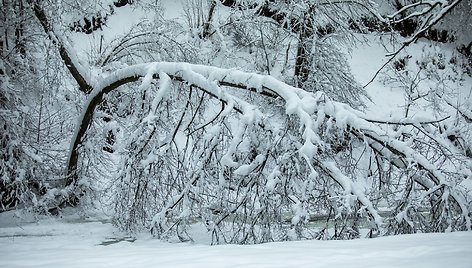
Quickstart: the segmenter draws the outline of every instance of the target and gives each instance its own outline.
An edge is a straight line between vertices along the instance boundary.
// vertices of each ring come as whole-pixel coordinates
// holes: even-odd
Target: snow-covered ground
[[[65,216],[60,219],[47,219],[26,221],[15,216],[12,212],[0,214],[0,267],[10,268],[17,267],[78,267],[82,268],[103,267],[284,267],[327,267],[331,268],[344,267],[358,267],[367,268],[371,267],[432,268],[468,268],[472,267],[472,232],[462,232],[435,234],[418,234],[346,241],[308,241],[273,243],[254,245],[228,245],[212,246],[194,243],[169,243],[160,241],[144,234],[135,238],[124,237],[117,233],[111,224],[94,218],[84,221],[75,216]]]

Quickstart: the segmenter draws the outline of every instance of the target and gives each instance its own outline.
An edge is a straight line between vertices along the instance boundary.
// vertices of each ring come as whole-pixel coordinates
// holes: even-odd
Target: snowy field
[[[228,245],[212,246],[195,243],[168,243],[159,241],[146,234],[133,238],[120,236],[111,224],[96,219],[85,221],[71,215],[60,219],[27,220],[20,220],[11,213],[2,213],[0,217],[0,267],[79,267],[83,268],[102,267],[277,267],[324,267],[335,268],[340,267],[385,268],[389,267],[414,268],[440,268],[444,267],[455,268],[472,268],[472,232],[462,232],[435,234],[420,234],[345,241],[306,241],[262,244],[258,245]]]

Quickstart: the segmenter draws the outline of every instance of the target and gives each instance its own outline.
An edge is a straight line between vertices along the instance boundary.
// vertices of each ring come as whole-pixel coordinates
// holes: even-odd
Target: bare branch
[[[386,55],[389,59],[379,68],[372,78],[367,84],[363,86],[365,88],[374,81],[383,68],[389,64],[396,56],[408,46],[416,41],[435,25],[444,18],[445,15],[447,14],[463,0],[454,0],[453,2],[447,5],[442,5],[443,1],[426,1],[428,2],[421,1],[405,7],[400,10],[404,11],[422,4],[426,4],[431,7],[423,11],[425,12],[414,13],[407,18],[423,16],[427,16],[427,18],[423,20],[423,23],[419,30],[418,30],[409,38],[403,42],[401,47],[395,51]],[[434,7],[440,4],[441,2],[441,10],[436,13],[433,13]],[[406,18],[401,20],[395,21],[390,22],[392,23],[398,23],[406,20]],[[391,16],[389,16],[393,18],[398,12]]]

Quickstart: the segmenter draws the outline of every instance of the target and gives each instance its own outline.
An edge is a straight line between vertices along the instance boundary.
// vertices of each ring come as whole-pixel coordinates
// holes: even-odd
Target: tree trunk
[[[314,7],[312,6],[305,12],[299,28],[299,38],[296,58],[294,75],[296,83],[295,82],[296,86],[302,88],[305,82],[307,81],[312,68],[313,59],[312,50],[314,43],[314,39],[315,37],[314,32],[313,19]]]

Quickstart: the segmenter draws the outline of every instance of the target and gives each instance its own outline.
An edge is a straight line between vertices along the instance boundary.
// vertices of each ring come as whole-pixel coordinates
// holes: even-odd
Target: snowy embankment
[[[171,243],[161,242],[146,235],[136,238],[127,238],[119,235],[110,223],[104,223],[96,220],[87,222],[71,216],[60,219],[46,219],[24,224],[13,218],[11,213],[0,214],[0,267],[87,267],[211,267],[339,267],[377,267],[428,268],[441,267],[468,268],[472,267],[472,232],[462,232],[435,234],[420,234],[345,241],[305,241],[263,244],[259,245],[227,245],[215,246],[187,243]]]

